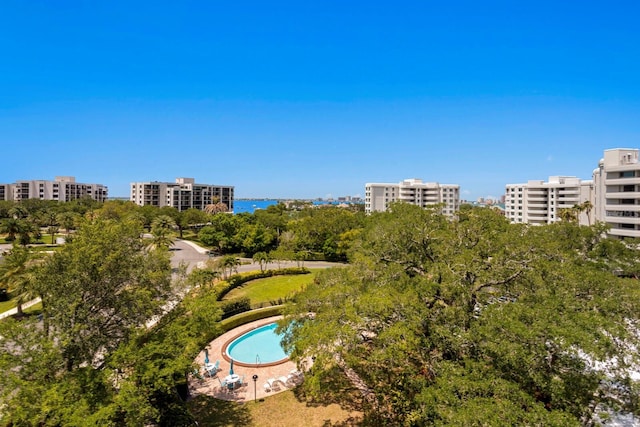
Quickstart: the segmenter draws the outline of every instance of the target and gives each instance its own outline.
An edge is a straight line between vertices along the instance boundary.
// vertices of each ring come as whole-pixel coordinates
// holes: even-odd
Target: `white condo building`
[[[166,182],[135,182],[131,183],[130,200],[140,206],[150,205],[159,207],[170,206],[182,211],[192,208],[203,210],[208,205],[212,204],[216,200],[225,204],[230,212],[233,211],[234,201],[234,186],[226,186],[203,184],[197,184],[193,178],[176,178],[176,183]]]
[[[551,176],[547,182],[540,180],[531,180],[524,184],[506,184],[505,207],[505,215],[512,223],[525,223],[537,225],[554,223],[560,219],[559,214],[562,209],[569,209],[576,205],[589,201],[593,204],[593,181],[570,176]],[[585,224],[593,223],[593,210],[581,212],[578,223]]]
[[[108,189],[105,185],[97,184],[77,183],[74,176],[57,176],[53,181],[43,180],[21,180],[11,184],[0,184],[0,200],[7,200],[20,201],[29,199],[52,200],[67,202],[73,200],[88,197],[100,202],[104,202],[108,196]]]
[[[604,151],[604,158],[600,160],[598,167],[593,173],[593,178],[595,186],[595,207],[597,220],[607,223],[610,228],[608,235],[620,238],[635,238],[640,237],[640,172],[639,149],[630,149],[618,148]]]
[[[407,179],[399,183],[365,183],[365,212],[370,213],[376,211],[383,212],[387,210],[389,203],[396,201],[401,201],[424,207],[437,204],[443,204],[443,213],[447,215],[453,215],[459,208],[460,202],[459,193],[459,185],[449,184],[440,184],[436,182],[423,182],[419,179]]]

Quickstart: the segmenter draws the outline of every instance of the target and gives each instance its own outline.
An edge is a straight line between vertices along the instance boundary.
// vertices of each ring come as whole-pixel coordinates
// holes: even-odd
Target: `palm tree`
[[[66,235],[68,236],[70,232],[74,227],[78,215],[72,212],[64,212],[60,214],[59,213],[58,218],[59,223],[66,231]]]
[[[266,266],[271,260],[270,255],[265,252],[258,252],[253,255],[253,261],[260,264],[260,271],[264,271]]]
[[[173,230],[176,226],[175,220],[167,215],[160,215],[152,221],[151,233],[153,237],[152,244],[155,247],[163,247],[168,249],[173,243],[174,239],[173,234]]]
[[[228,207],[226,204],[222,203],[218,197],[212,197],[211,204],[206,205],[204,209],[205,213],[212,214],[223,213],[228,211]]]
[[[17,315],[23,315],[22,307],[23,303],[36,297],[33,287],[33,264],[31,256],[28,250],[24,247],[14,245],[10,252],[4,257],[4,261],[0,266],[0,284],[13,294],[16,301]]]
[[[17,235],[20,231],[20,225],[21,221],[15,218],[11,217],[12,218],[5,219],[0,226],[0,232],[8,234],[5,239],[7,241],[14,241]]]
[[[589,227],[590,225],[591,219],[590,215],[592,210],[594,206],[592,202],[588,200],[587,200],[581,204],[581,210],[583,210],[586,214]]]
[[[238,273],[237,267],[241,264],[239,259],[232,255],[226,255],[220,259],[219,262],[223,270],[223,278],[226,279],[234,272]]]
[[[158,215],[152,222],[152,229],[161,229],[172,230],[177,226],[173,218],[167,215]]]
[[[558,217],[562,220],[568,222],[573,222],[577,220],[576,211],[572,208],[563,208],[558,211]]]
[[[54,244],[55,242],[55,234],[58,233],[59,229],[60,228],[56,225],[50,225],[47,229],[47,233],[51,235],[51,244]]]
[[[27,209],[22,205],[18,204],[11,208],[8,212],[11,217],[15,219],[22,219],[27,217],[29,213]]]

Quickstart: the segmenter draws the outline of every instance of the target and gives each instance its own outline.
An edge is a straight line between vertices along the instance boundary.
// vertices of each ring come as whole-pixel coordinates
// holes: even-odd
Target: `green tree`
[[[23,315],[22,307],[24,303],[32,299],[36,298],[37,294],[34,291],[34,261],[26,247],[14,245],[10,251],[4,257],[0,266],[0,285],[11,293],[15,299],[18,317]]]
[[[21,220],[11,217],[10,218],[3,220],[0,226],[0,232],[5,233],[6,235],[5,240],[11,242],[15,240],[21,228]]]
[[[360,213],[355,213],[347,209],[330,206],[319,208],[308,208],[303,211],[298,218],[289,222],[288,229],[293,235],[292,245],[287,248],[295,251],[320,252],[329,260],[346,260],[340,257],[342,253],[338,250],[339,242],[339,236],[343,233],[361,227],[364,215]]]
[[[45,307],[45,316],[56,320],[51,332],[59,343],[67,370],[71,371],[86,363],[91,364],[101,354],[112,350],[130,335],[133,330],[155,315],[159,314],[171,290],[169,257],[166,251],[144,252],[139,228],[131,223],[99,219],[83,224],[72,241],[48,258],[39,270],[37,280]]]
[[[261,271],[265,271],[266,266],[271,260],[269,254],[265,252],[256,252],[253,256],[253,262],[258,263]]]
[[[621,279],[602,266],[602,254],[586,251],[601,244],[589,229],[567,221],[553,226],[530,227],[512,224],[490,209],[475,208],[462,210],[451,220],[436,211],[405,204],[392,204],[390,212],[371,215],[350,253],[351,267],[325,271],[287,307],[287,319],[282,326],[285,346],[298,364],[316,358],[305,383],[308,393],[345,400],[354,395],[343,393],[345,381],[361,392],[362,397],[350,401],[364,409],[368,425],[581,425],[594,419],[597,411],[613,408],[637,412],[638,392],[627,369],[636,356],[628,350],[640,344],[636,332],[640,294],[634,279]],[[593,368],[597,362],[610,367],[607,372]],[[562,235],[577,236],[569,241],[557,238]]]
[[[153,220],[151,229],[152,239],[152,246],[167,249],[173,244],[174,238],[174,228],[176,228],[176,224],[173,218],[167,215],[159,215]]]
[[[63,212],[58,215],[58,219],[59,223],[65,231],[68,237],[70,233],[75,227],[76,222],[78,222],[80,218],[78,214],[73,212]]]
[[[223,278],[225,280],[235,272],[237,272],[237,268],[240,264],[240,259],[232,255],[226,255],[216,261],[218,262],[223,273]]]

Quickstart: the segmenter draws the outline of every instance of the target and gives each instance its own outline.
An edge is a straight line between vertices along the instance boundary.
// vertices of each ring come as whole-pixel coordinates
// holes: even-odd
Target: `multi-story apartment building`
[[[506,184],[505,207],[505,215],[513,223],[527,223],[537,225],[554,223],[560,219],[559,213],[564,209],[569,209],[590,200],[593,205],[593,180],[582,180],[576,177],[566,176],[551,176],[547,182],[540,180],[531,180],[524,184]],[[593,209],[582,211],[579,216],[579,223],[584,224],[592,223],[594,213]]]
[[[639,149],[630,149],[618,148],[604,151],[604,158],[600,160],[598,168],[594,170],[593,175],[595,190],[595,207],[597,219],[606,223],[610,228],[608,234],[613,237],[623,238],[627,237],[634,238],[640,237],[640,172]]]
[[[11,184],[0,184],[0,200],[9,200],[20,201],[30,199],[55,200],[64,202],[85,197],[89,197],[100,202],[104,202],[108,196],[108,188],[101,184],[93,184],[79,183],[75,181],[75,177],[69,176],[57,176],[53,181],[41,180],[21,180]]]
[[[447,215],[452,215],[459,209],[460,201],[460,197],[459,185],[449,184],[440,184],[436,182],[423,182],[419,179],[407,179],[399,183],[365,183],[365,212],[370,213],[375,211],[379,211],[383,212],[387,210],[389,203],[396,201],[401,201],[424,207],[437,204],[443,204],[443,213]]]
[[[225,204],[230,212],[233,211],[234,197],[234,186],[226,186],[203,184],[197,184],[193,178],[177,178],[175,183],[167,182],[135,182],[131,183],[131,187],[130,200],[140,206],[149,205],[161,207],[170,206],[182,211],[192,208],[203,210],[207,206],[217,201]]]

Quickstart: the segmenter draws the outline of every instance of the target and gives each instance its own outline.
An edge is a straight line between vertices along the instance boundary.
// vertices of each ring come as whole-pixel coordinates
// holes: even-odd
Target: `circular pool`
[[[236,365],[252,367],[274,365],[284,362],[289,358],[280,345],[282,337],[275,332],[277,325],[276,323],[270,323],[258,327],[239,336],[228,342],[223,350],[223,354],[233,360]]]

